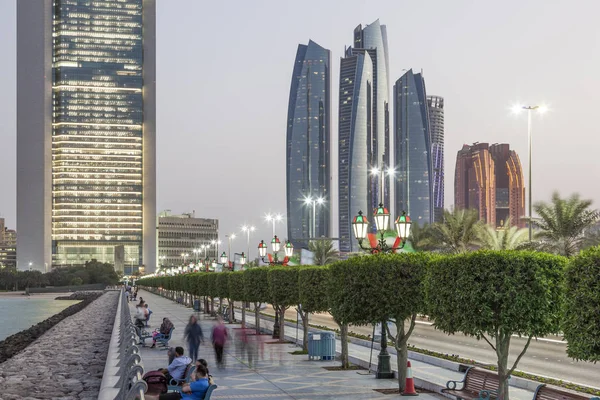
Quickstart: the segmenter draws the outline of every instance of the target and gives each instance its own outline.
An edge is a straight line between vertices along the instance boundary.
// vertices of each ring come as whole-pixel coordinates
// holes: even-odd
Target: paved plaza
[[[253,366],[249,365],[247,354],[243,355],[240,343],[236,336],[239,332],[240,324],[227,324],[232,338],[225,350],[225,368],[221,370],[217,368],[212,347],[210,343],[210,332],[215,320],[199,312],[199,319],[207,342],[200,346],[199,358],[204,358],[208,361],[210,372],[218,386],[211,398],[220,399],[380,399],[401,398],[399,394],[384,395],[373,389],[397,389],[397,380],[378,380],[366,370],[330,371],[322,367],[339,367],[339,361],[309,361],[307,355],[293,355],[289,353],[302,349],[296,345],[275,343],[268,335],[254,336]],[[140,291],[137,298],[144,297],[153,313],[150,320],[150,330],[157,328],[165,317],[170,318],[175,327],[170,346],[183,346],[187,355],[188,349],[183,337],[183,332],[190,316],[194,314],[193,310],[169,300],[145,291]],[[141,353],[145,371],[155,370],[166,366],[168,362],[167,351],[149,348],[152,339],[146,339],[147,347],[141,347]],[[436,393],[420,393],[419,398],[429,400],[444,398]],[[135,303],[129,302],[133,315]],[[250,319],[253,320],[253,314],[249,314]]]

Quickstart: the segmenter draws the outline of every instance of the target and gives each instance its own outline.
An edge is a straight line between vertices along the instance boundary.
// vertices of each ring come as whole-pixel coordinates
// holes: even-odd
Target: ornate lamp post
[[[220,261],[224,268],[227,263],[228,261],[228,257],[226,253],[224,252],[223,252],[220,257]],[[228,265],[227,268],[229,268]]]
[[[275,235],[271,241],[272,248],[273,252],[273,261],[269,260],[269,266],[280,265],[287,265],[286,260],[280,261],[278,259],[278,253],[281,248],[281,243],[279,238]],[[265,258],[267,254],[267,244],[262,239],[258,246],[259,257],[266,263]],[[275,319],[273,331],[273,339],[278,339],[280,330],[279,329],[279,314],[278,310],[275,310]],[[293,247],[292,243],[288,240],[285,244],[284,249],[285,254],[289,259],[293,254]]]
[[[363,247],[363,241],[368,235],[369,222],[360,210],[358,215],[354,218],[352,224],[355,237],[358,241],[360,248],[373,254],[382,253],[393,253],[403,248],[410,233],[411,222],[409,216],[404,212],[396,219],[395,223],[397,236],[396,241],[400,238],[401,244],[399,247],[393,246],[388,246],[385,239],[385,231],[389,228],[390,214],[381,202],[374,213],[374,218],[379,237],[375,246]],[[387,350],[387,334],[386,329],[387,321],[382,321],[381,332],[381,349],[378,356],[377,379],[392,379],[394,375],[391,369],[390,356]]]

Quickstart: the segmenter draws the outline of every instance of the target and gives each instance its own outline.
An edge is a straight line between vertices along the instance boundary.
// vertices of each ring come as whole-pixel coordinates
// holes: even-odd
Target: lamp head
[[[292,257],[293,255],[293,247],[292,243],[288,240],[285,245],[285,255],[288,257]]]
[[[380,203],[378,208],[374,212],[374,217],[377,230],[380,232],[388,229],[389,225],[390,214],[388,210],[384,207],[382,203]]]
[[[352,224],[354,232],[355,238],[359,241],[367,237],[368,229],[369,224],[367,218],[363,216],[362,211],[359,211],[358,215],[353,219]]]

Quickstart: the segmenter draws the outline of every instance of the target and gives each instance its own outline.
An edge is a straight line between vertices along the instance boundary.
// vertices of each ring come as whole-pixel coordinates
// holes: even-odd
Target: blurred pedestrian
[[[216,362],[219,369],[224,368],[223,350],[227,340],[228,336],[227,328],[223,322],[222,318],[218,315],[216,324],[212,330],[212,342],[214,347]]]
[[[198,349],[201,342],[204,342],[204,338],[202,329],[196,317],[197,316],[192,315],[189,320],[189,322],[185,329],[184,333],[184,337],[187,341],[189,352],[189,356],[193,359],[191,360],[196,360],[198,353]]]

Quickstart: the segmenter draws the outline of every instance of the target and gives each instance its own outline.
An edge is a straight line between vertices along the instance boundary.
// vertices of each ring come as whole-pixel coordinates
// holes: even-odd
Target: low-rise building
[[[181,266],[207,257],[212,260],[217,259],[218,249],[218,219],[198,218],[195,216],[195,212],[178,215],[174,215],[168,210],[160,213],[158,217],[157,229],[158,245],[158,266],[165,268],[176,266]]]
[[[11,267],[16,268],[16,231],[14,230],[7,229],[5,225],[5,218],[0,218],[0,268]]]

